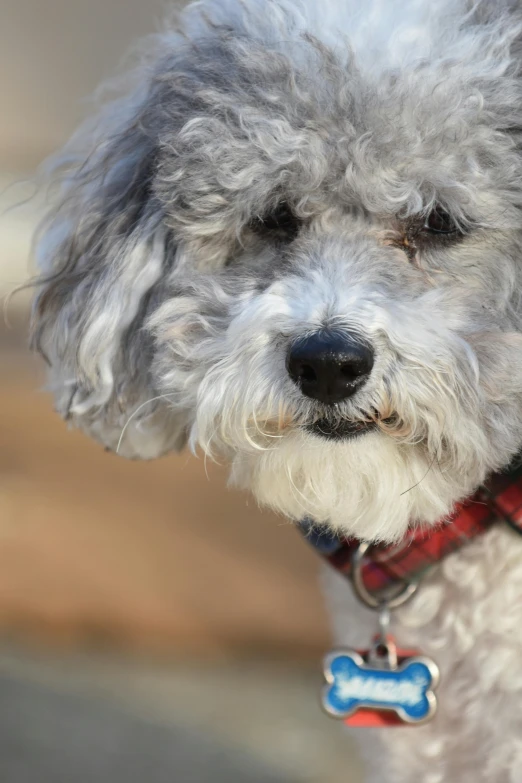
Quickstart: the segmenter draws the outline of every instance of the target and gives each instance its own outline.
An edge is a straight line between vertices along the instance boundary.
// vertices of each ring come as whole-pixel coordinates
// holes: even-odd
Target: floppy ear
[[[88,127],[81,130],[53,166],[53,176],[60,179],[58,203],[47,217],[36,241],[37,257],[42,272],[32,317],[32,341],[50,365],[50,383],[59,413],[111,448],[125,455],[148,458],[181,446],[185,440],[183,414],[172,414],[167,401],[159,398],[151,377],[153,342],[143,325],[149,314],[161,303],[168,270],[173,263],[174,243],[164,224],[161,206],[153,192],[158,140],[150,107],[155,103],[152,85],[139,86],[131,96],[113,104]]]

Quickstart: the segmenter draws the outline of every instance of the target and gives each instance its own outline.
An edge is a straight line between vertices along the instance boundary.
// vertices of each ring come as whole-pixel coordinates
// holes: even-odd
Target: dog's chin
[[[232,463],[231,479],[234,484],[251,490],[259,502],[296,521],[307,517],[345,534],[373,541],[393,541],[402,538],[411,522],[433,523],[443,518],[450,512],[455,501],[455,488],[439,470],[430,470],[429,457],[421,447],[399,445],[395,440],[377,430],[361,431],[354,436],[344,437],[311,434],[306,430],[296,429],[289,432],[271,448],[254,454],[238,453]]]

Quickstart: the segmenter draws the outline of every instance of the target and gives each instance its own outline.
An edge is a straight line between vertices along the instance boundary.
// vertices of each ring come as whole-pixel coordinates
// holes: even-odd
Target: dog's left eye
[[[254,232],[261,235],[271,236],[277,239],[284,239],[288,241],[292,240],[297,236],[301,223],[300,219],[294,214],[287,202],[280,202],[275,209],[263,216],[254,219],[251,223],[251,227]]]
[[[438,206],[430,212],[425,221],[423,228],[425,232],[437,235],[445,235],[457,233],[459,230],[457,225],[449,213],[441,207]]]

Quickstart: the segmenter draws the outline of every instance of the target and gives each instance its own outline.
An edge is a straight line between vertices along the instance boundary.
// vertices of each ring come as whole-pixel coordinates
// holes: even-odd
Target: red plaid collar
[[[522,535],[522,462],[519,457],[516,464],[502,473],[495,474],[466,502],[458,504],[454,513],[449,519],[434,527],[411,529],[400,543],[389,545],[373,545],[367,550],[362,563],[362,577],[367,590],[378,595],[406,581],[418,580],[425,572],[452,552],[459,549],[472,539],[484,533],[499,521],[503,521]],[[304,520],[300,525],[301,531],[312,546],[337,570],[349,579],[351,575],[353,555],[361,543],[358,539],[337,536],[316,525],[311,520]]]

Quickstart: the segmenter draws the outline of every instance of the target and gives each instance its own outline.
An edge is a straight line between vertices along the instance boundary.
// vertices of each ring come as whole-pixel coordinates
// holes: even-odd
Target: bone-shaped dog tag
[[[418,725],[430,719],[436,711],[436,697],[434,692],[439,678],[438,666],[426,656],[399,657],[400,663],[396,664],[396,658],[385,658],[377,660],[371,654],[369,660],[355,650],[347,649],[332,652],[325,659],[324,672],[327,683],[323,690],[322,703],[326,712],[333,717],[346,720],[350,725],[391,725],[398,722]],[[358,712],[362,720],[358,721]]]

